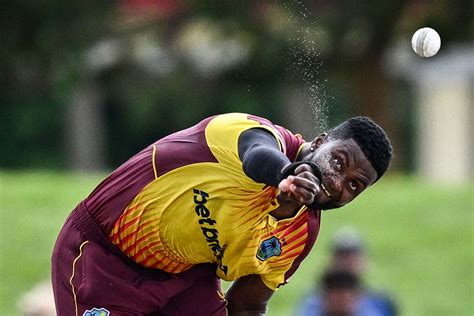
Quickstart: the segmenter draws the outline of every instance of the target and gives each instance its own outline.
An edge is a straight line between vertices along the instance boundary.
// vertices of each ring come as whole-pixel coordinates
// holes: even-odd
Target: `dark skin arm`
[[[228,302],[227,310],[229,316],[252,316],[265,315],[267,304],[274,292],[274,291],[266,286],[258,275],[247,275],[249,276],[242,277],[235,281],[226,293],[226,298]]]
[[[277,139],[269,132],[263,129],[257,128],[253,128],[242,133],[239,138],[238,145],[239,158],[242,162],[243,170],[245,174],[256,182],[263,183],[275,187],[277,187],[280,181],[281,176],[280,172],[284,166],[291,163],[291,162],[280,150]]]
[[[241,160],[244,173],[256,182],[263,183],[280,189],[280,203],[289,202],[295,207],[311,203],[315,195],[319,194],[319,179],[314,175],[310,166],[304,164],[295,169],[294,175],[282,180],[282,170],[292,162],[280,150],[277,139],[269,132],[263,129],[257,128],[252,128],[242,133],[239,138],[238,145],[238,153]]]
[[[253,129],[243,133],[239,140],[239,153],[245,173],[255,181],[279,188],[278,200],[281,206],[269,213],[278,220],[294,216],[298,209],[303,205],[308,205],[312,203],[316,194],[319,194],[318,178],[313,174],[310,166],[303,164],[295,169],[295,174],[281,180],[282,169],[292,162],[280,151],[277,140],[272,135],[263,129]],[[250,275],[237,279],[226,293],[229,315],[249,316],[254,315],[265,315],[268,302],[275,291],[266,286],[258,275]]]
[[[245,131],[239,138],[238,149],[244,172],[255,181],[279,188],[280,192],[278,198],[280,206],[270,214],[278,219],[282,219],[292,217],[303,204],[308,205],[312,203],[316,195],[319,194],[319,179],[313,174],[310,166],[304,164],[298,167],[295,171],[295,175],[281,180],[281,171],[292,162],[280,151],[278,142],[273,135],[264,129],[255,128]]]

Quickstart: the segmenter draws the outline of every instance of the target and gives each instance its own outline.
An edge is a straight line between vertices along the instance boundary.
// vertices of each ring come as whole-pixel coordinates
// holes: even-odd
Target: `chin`
[[[315,201],[310,205],[309,206],[310,208],[320,210],[327,210],[339,208],[343,205],[341,205],[332,201]]]
[[[324,206],[320,209],[323,211],[325,211],[337,209],[342,207],[344,205],[326,205],[328,206]]]
[[[316,202],[317,207],[322,210],[324,211],[329,210],[337,209],[343,206],[345,206],[335,202],[331,201],[329,202],[318,204]]]

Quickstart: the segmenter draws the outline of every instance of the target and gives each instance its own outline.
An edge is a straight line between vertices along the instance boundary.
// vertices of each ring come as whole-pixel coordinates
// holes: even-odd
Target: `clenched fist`
[[[291,175],[281,180],[278,187],[280,191],[279,194],[279,200],[287,202],[294,202],[294,204],[303,205],[301,204],[310,205],[314,201],[315,197],[319,195],[321,191],[319,178],[315,175],[312,167],[308,164],[302,162],[294,171],[294,175]]]

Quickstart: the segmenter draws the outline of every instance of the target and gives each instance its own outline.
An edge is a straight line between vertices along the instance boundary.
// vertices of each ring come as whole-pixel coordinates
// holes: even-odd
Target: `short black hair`
[[[343,270],[332,270],[330,269],[324,273],[321,279],[321,285],[323,290],[348,289],[358,289],[361,287],[360,278],[354,273],[349,271]]]
[[[384,174],[388,167],[392,157],[392,147],[388,138],[384,130],[368,117],[358,116],[347,120],[328,131],[328,136],[337,139],[353,139],[359,146],[377,173],[377,177],[376,181]]]

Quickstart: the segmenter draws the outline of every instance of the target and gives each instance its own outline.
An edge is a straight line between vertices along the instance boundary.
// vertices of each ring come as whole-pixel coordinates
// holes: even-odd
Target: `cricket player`
[[[384,131],[367,117],[352,118],[308,142],[298,135],[261,117],[240,113],[210,116],[194,126],[158,140],[131,158],[100,183],[70,214],[57,239],[52,258],[52,280],[58,315],[262,315],[266,313],[266,306],[274,291],[286,283],[312,248],[319,231],[322,210],[338,208],[350,202],[385,173],[392,156],[390,143]],[[225,295],[221,290],[220,279],[234,282]]]

